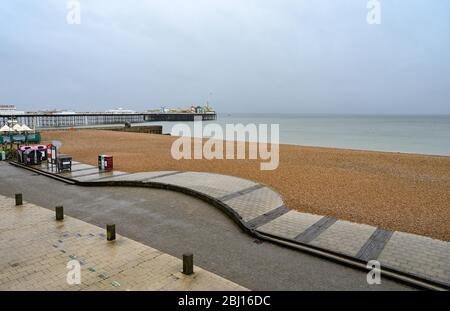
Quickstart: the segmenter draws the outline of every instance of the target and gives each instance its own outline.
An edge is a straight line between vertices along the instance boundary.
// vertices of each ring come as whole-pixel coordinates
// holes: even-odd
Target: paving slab
[[[206,193],[214,197],[221,196],[241,190],[256,185],[257,183],[240,178],[215,174],[198,172],[184,172],[179,174],[152,179],[152,181],[176,185],[194,189],[205,189]]]
[[[285,206],[283,205],[279,207],[269,211],[246,222],[246,226],[247,226],[252,229],[255,229],[268,223],[272,221],[289,212],[291,210]]]
[[[408,233],[398,232],[394,232],[381,253],[378,259],[382,265],[386,265],[407,272],[439,280],[446,283],[450,283],[450,243],[448,242]]]
[[[363,224],[352,223],[352,222],[338,220],[326,230],[309,243],[312,245],[331,250],[340,253],[352,256],[355,256],[376,229],[375,227]]]
[[[317,237],[323,232],[326,230],[338,220],[336,218],[324,216],[317,222],[293,239],[301,243],[309,243]]]
[[[355,256],[358,258],[367,262],[371,260],[377,259],[391,237],[394,232],[378,228],[372,234]]]
[[[278,194],[269,188],[265,187],[226,201],[226,204],[236,211],[242,218],[246,222],[266,213],[283,205],[283,202],[279,194]]]
[[[284,238],[293,239],[302,232],[303,232],[311,226],[322,218],[322,216],[311,214],[306,213],[302,213],[292,210],[287,213],[272,221],[258,228],[257,231],[277,236],[280,236]]]
[[[72,171],[77,171],[86,169],[95,168],[97,167],[91,165],[85,164],[83,164],[79,163],[81,164],[72,165]]]

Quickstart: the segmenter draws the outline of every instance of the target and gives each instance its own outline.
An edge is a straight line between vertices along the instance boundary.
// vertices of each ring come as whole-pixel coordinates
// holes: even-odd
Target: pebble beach
[[[297,146],[293,145],[280,145],[280,166],[274,171],[260,171],[260,160],[176,160],[172,158],[170,150],[175,137],[149,134],[84,129],[41,132],[44,144],[56,140],[62,141],[61,152],[72,156],[76,161],[96,165],[98,154],[111,154],[114,158],[114,168],[121,171],[134,172],[161,170],[201,171],[237,176],[266,184],[280,193],[289,208],[304,212],[330,216],[345,220],[377,226],[385,229],[402,231],[450,241],[450,157],[326,148]]]

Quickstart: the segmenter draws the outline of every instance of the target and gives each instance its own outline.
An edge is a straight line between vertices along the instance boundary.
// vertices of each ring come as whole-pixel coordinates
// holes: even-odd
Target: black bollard
[[[23,204],[23,200],[22,193],[19,193],[15,194],[15,202],[16,206],[19,206]]]
[[[60,221],[64,219],[64,215],[63,206],[57,206],[55,207],[56,219],[58,221]]]
[[[191,253],[187,253],[183,254],[183,274],[188,275],[194,274],[192,273],[194,272],[193,265],[193,254]]]
[[[116,237],[115,224],[107,224],[107,239],[108,241],[112,241],[116,239]]]

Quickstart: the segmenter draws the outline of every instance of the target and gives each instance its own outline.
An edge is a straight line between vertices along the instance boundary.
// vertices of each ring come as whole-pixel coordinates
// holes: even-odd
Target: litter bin
[[[98,158],[98,166],[99,170],[102,170],[109,171],[113,170],[113,157],[109,155],[99,155]]]
[[[36,165],[41,164],[41,155],[39,151],[31,149],[26,149],[26,150],[22,152],[22,159],[24,164],[27,165]]]
[[[52,144],[50,144],[46,146],[47,148],[47,163],[50,164],[55,164],[55,152],[53,151],[54,149]]]
[[[25,151],[30,150],[33,148],[30,146],[21,146],[17,151],[17,161],[20,163],[27,164],[25,160],[25,156],[24,155]]]
[[[100,170],[104,170],[104,157],[103,155],[99,155],[98,158],[98,169]]]
[[[0,161],[5,161],[6,159],[6,152],[4,151],[0,151]]]
[[[39,156],[40,156],[41,161],[45,161],[47,158],[47,146],[43,145],[39,145],[37,146],[33,146],[32,149],[37,151],[38,155]]]
[[[72,157],[67,155],[58,155],[56,162],[57,171],[59,172],[66,171],[71,171],[72,159]]]

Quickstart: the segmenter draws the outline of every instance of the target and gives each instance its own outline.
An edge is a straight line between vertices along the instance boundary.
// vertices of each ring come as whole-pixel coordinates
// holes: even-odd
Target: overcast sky
[[[450,0],[380,0],[382,11],[381,25],[367,25],[367,0],[253,0],[131,0],[81,0],[81,25],[70,25],[66,23],[67,0],[3,0],[0,4],[0,104],[15,104],[19,110],[30,110],[58,108],[79,111],[101,111],[118,107],[141,110],[164,106],[179,107],[202,104],[208,99],[218,112],[247,112],[445,114],[450,114]]]

